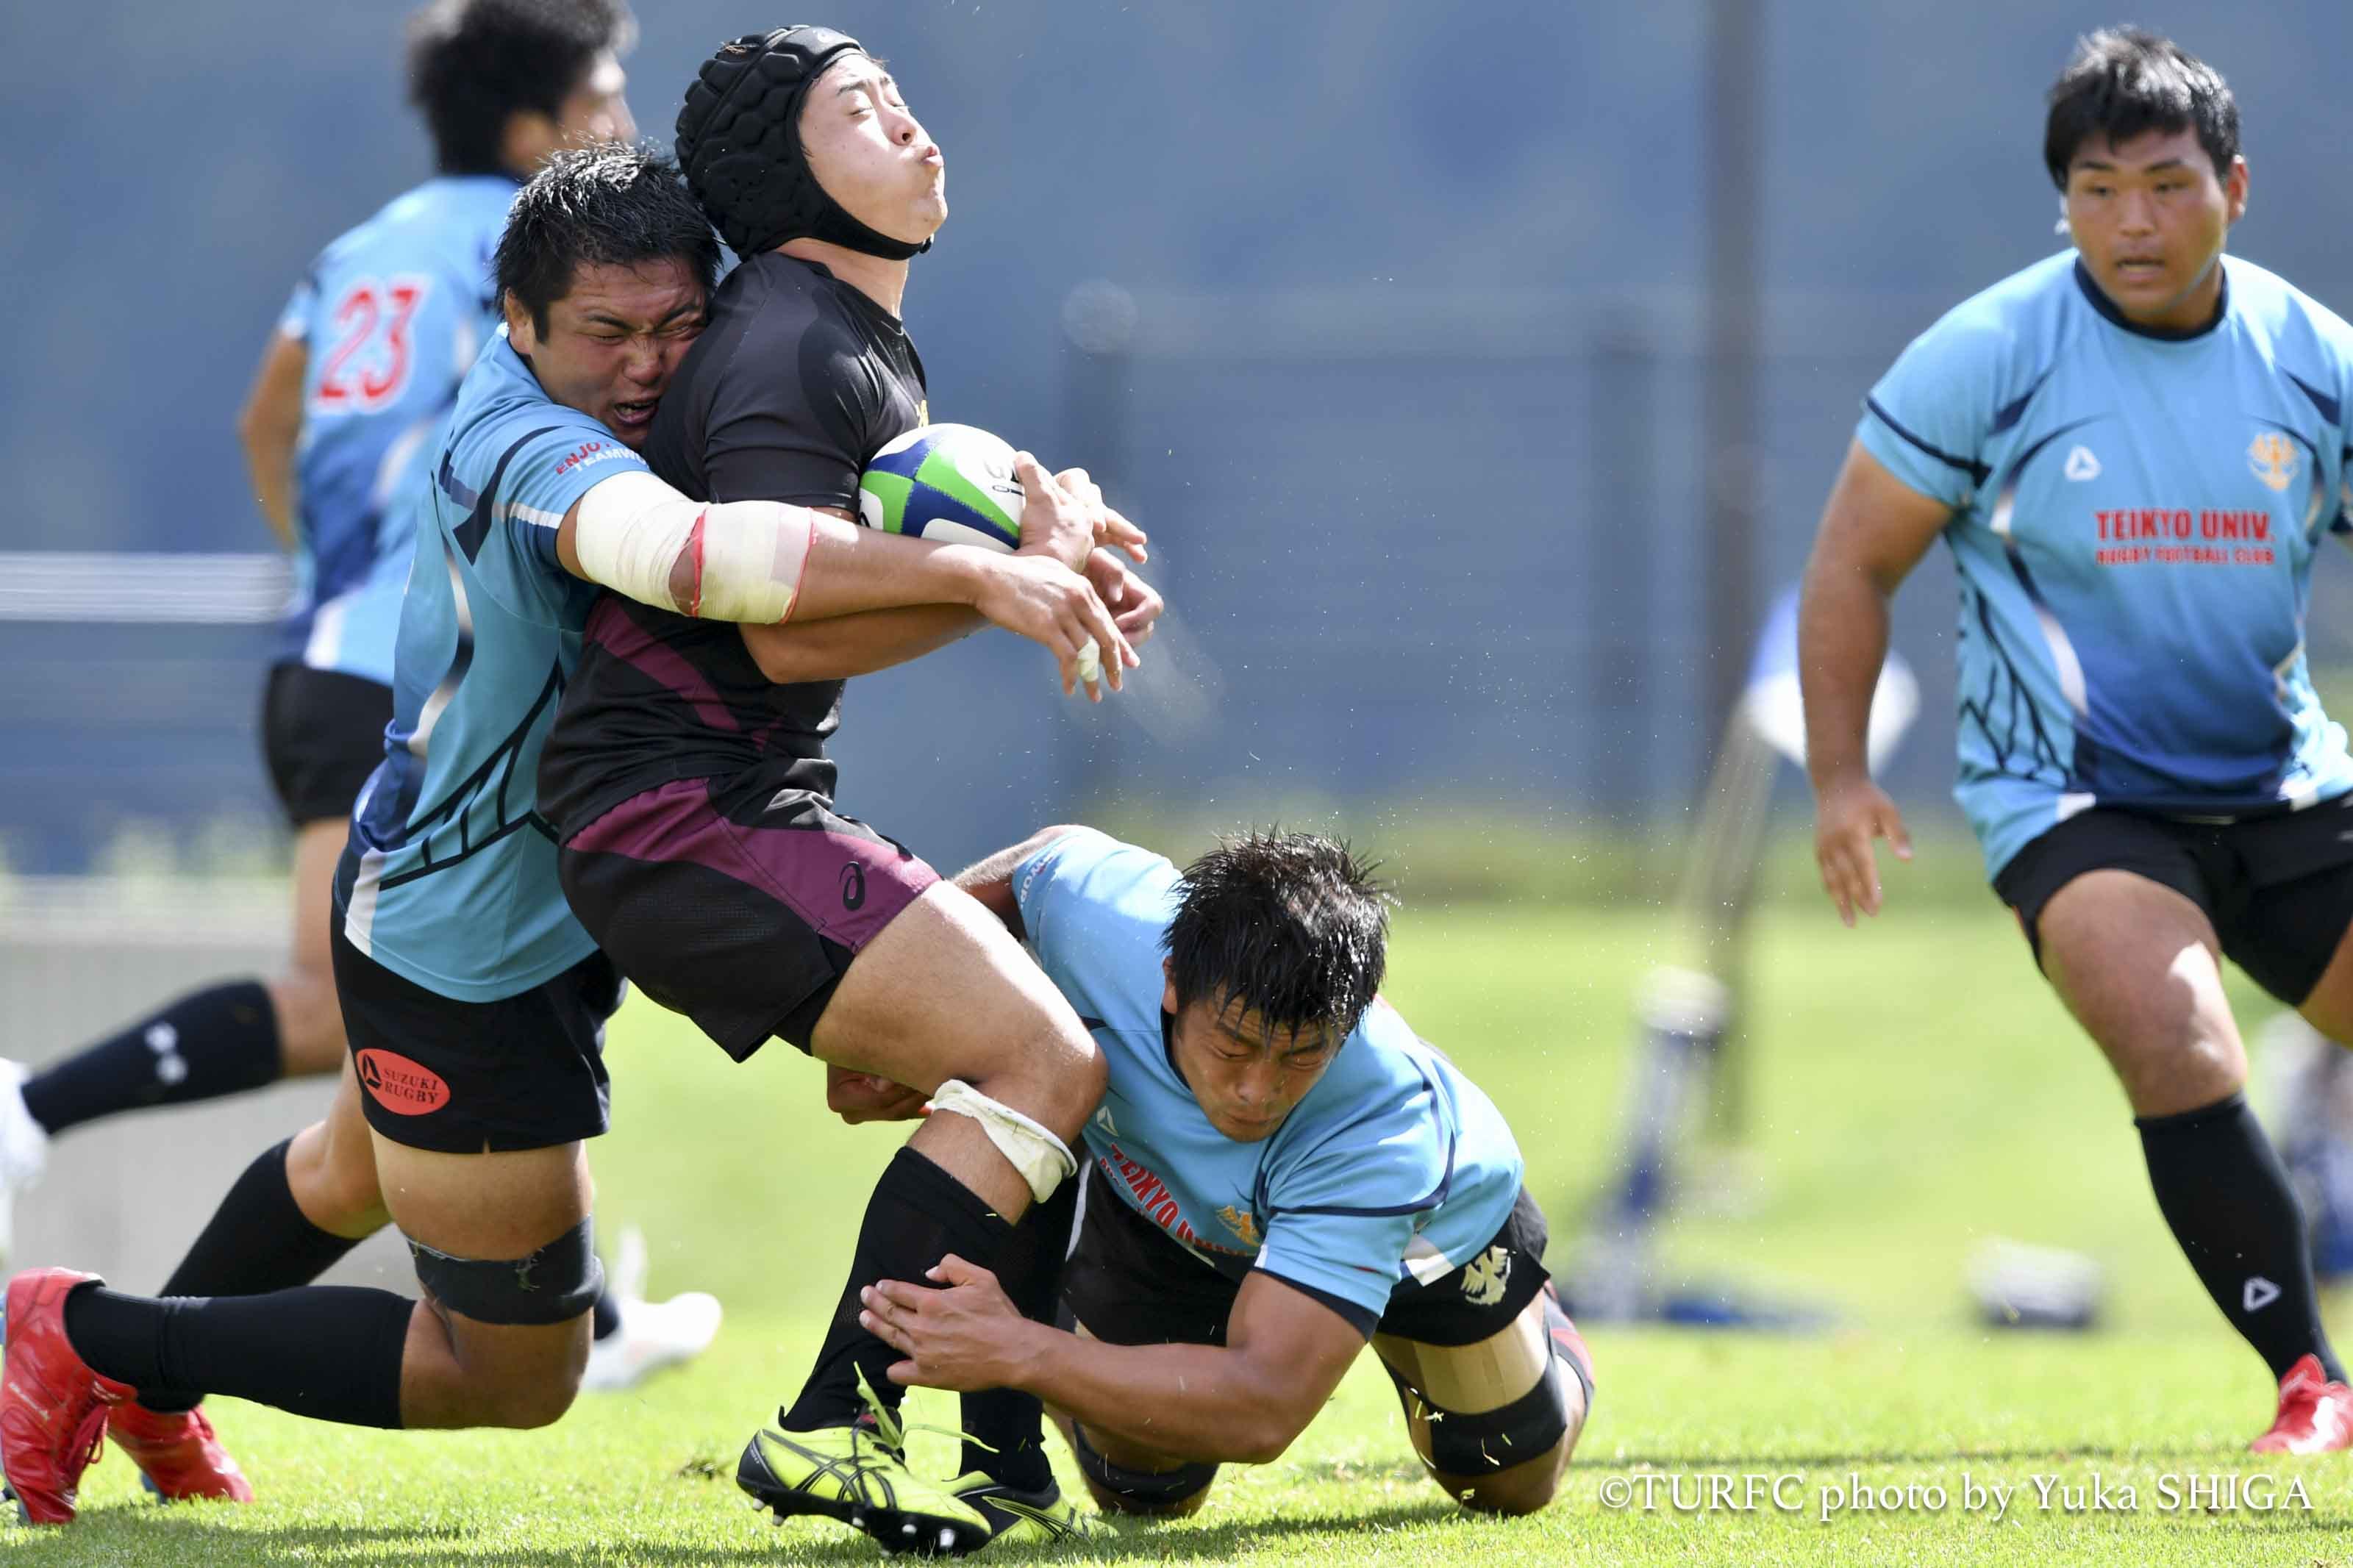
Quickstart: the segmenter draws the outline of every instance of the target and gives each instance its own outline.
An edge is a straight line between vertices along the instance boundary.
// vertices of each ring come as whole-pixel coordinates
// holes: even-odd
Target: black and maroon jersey
[[[713,292],[709,327],[687,353],[658,411],[643,457],[659,476],[692,499],[718,502],[761,500],[856,511],[860,471],[874,451],[925,420],[922,363],[899,321],[822,266],[771,252],[744,261]],[[583,654],[542,757],[538,804],[563,840],[627,798],[681,779],[748,775],[756,770],[776,786],[832,795],[836,771],[824,748],[838,722],[842,680],[776,685],[764,678],[733,624],[691,619],[607,593],[590,615]]]

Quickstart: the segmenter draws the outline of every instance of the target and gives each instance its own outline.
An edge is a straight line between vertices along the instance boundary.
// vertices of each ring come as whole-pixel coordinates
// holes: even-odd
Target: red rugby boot
[[[130,1397],[128,1386],[99,1376],[74,1352],[64,1331],[63,1305],[70,1290],[98,1277],[59,1268],[18,1273],[7,1285],[0,1336],[5,1342],[5,1377],[0,1377],[0,1469],[27,1523],[65,1524],[75,1519],[78,1483],[84,1470],[100,1457],[109,1406]]]
[[[148,1410],[132,1398],[111,1406],[108,1426],[110,1435],[145,1475],[148,1489],[165,1502],[196,1499],[219,1499],[240,1503],[253,1501],[254,1492],[235,1459],[226,1452],[200,1408],[183,1413],[161,1414]]]
[[[2346,1383],[2328,1381],[2316,1355],[2308,1354],[2297,1360],[2281,1380],[2278,1411],[2273,1426],[2251,1444],[2251,1452],[2301,1454],[2327,1453],[2353,1448],[2353,1390]]]

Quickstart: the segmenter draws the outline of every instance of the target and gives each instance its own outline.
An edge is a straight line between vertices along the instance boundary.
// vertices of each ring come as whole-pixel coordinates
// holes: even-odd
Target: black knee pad
[[[1087,1441],[1083,1426],[1073,1421],[1071,1433],[1074,1456],[1082,1473],[1104,1490],[1144,1510],[1163,1510],[1183,1503],[1208,1488],[1220,1467],[1214,1462],[1192,1461],[1173,1470],[1151,1472],[1129,1469],[1104,1458]]]
[[[448,1310],[480,1322],[505,1325],[550,1325],[564,1322],[589,1311],[603,1289],[603,1268],[593,1248],[593,1222],[585,1218],[577,1226],[523,1258],[501,1261],[458,1258],[410,1239],[409,1246],[418,1280]]]
[[[1474,1478],[1509,1468],[1548,1452],[1567,1430],[1568,1413],[1558,1377],[1548,1362],[1544,1375],[1520,1398],[1490,1411],[1469,1415],[1443,1410],[1408,1387],[1391,1373],[1392,1380],[1429,1415],[1430,1464],[1446,1476]]]

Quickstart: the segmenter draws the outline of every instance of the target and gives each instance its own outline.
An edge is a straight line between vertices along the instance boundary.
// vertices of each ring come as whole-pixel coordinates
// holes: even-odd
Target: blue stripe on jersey
[[[2348,512],[2353,328],[2263,269],[2226,257],[2224,298],[2215,323],[2200,332],[2150,334],[2124,321],[2068,252],[2028,269],[1957,308],[1910,347],[1868,396],[1856,439],[1903,482],[1955,510],[1944,536],[1961,574],[1958,800],[1978,834],[1990,876],[2038,834],[2090,805],[2211,816],[2294,808],[2353,790],[2344,731],[2323,713],[2305,664],[2304,634],[2314,542]]]

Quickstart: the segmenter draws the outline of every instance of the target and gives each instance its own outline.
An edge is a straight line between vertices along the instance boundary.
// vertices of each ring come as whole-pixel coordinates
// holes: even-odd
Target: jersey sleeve
[[[793,333],[748,332],[716,381],[704,423],[703,468],[712,500],[755,500],[856,510],[859,479],[868,450],[866,433],[875,416],[871,374],[854,354],[833,354],[808,340],[827,330],[818,322]]]
[[[1076,827],[1050,840],[1015,868],[1010,880],[1030,944],[1041,956],[1067,953],[1106,912],[1123,910],[1145,916],[1155,942],[1166,923],[1166,898],[1177,875],[1166,858],[1092,828]]]
[[[298,342],[308,343],[318,306],[319,297],[316,268],[312,268],[298,282],[279,315],[276,330],[281,335]]]
[[[1451,1167],[1451,1136],[1425,1102],[1415,1104],[1412,1113],[1337,1130],[1296,1165],[1276,1173],[1268,1195],[1273,1211],[1255,1268],[1317,1297],[1352,1304],[1366,1317],[1358,1323],[1368,1335],[1402,1276],[1402,1262],[1421,1226],[1442,1201]]]
[[[1990,472],[1982,454],[1996,412],[1998,383],[2005,335],[1973,316],[1955,312],[1914,341],[1866,396],[1856,439],[1888,470],[1913,490],[1956,509],[1967,506]]]
[[[562,521],[569,509],[597,484],[619,473],[649,471],[642,458],[599,423],[552,404],[537,410],[504,449],[494,496],[478,507],[468,526],[498,533],[501,546],[516,562],[526,595],[543,610],[557,607],[573,583],[558,559],[557,539]]]

